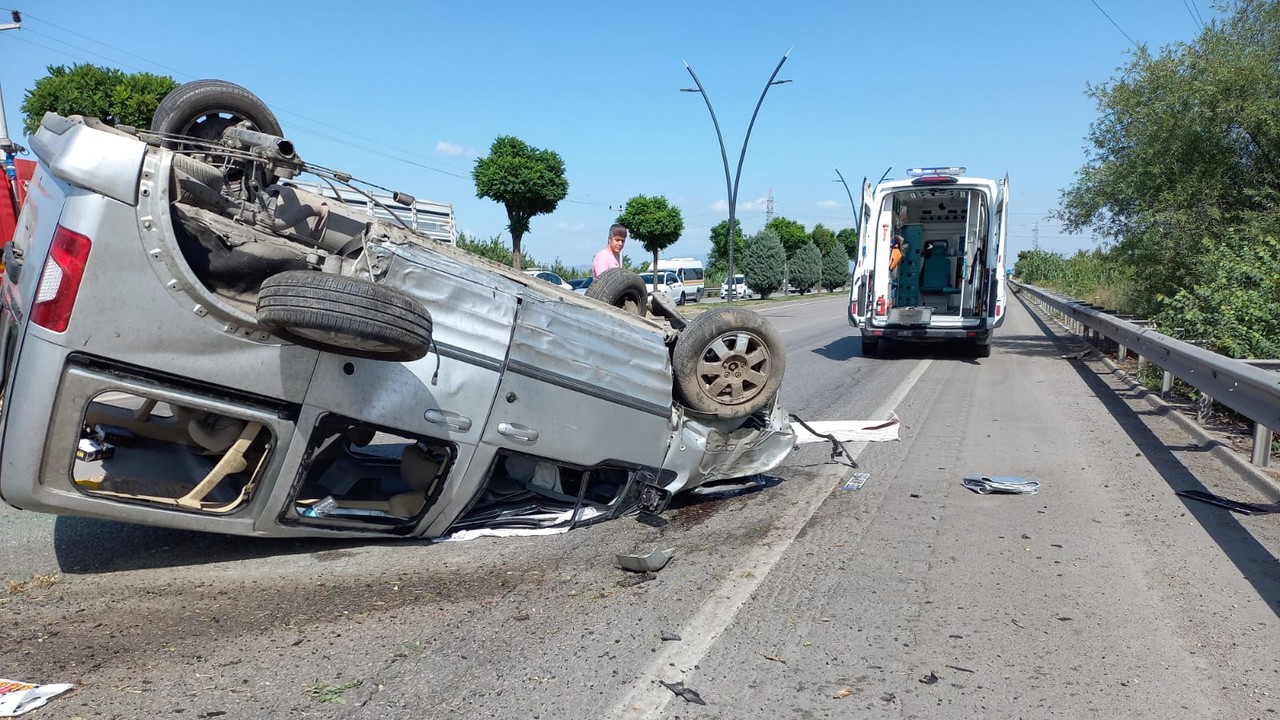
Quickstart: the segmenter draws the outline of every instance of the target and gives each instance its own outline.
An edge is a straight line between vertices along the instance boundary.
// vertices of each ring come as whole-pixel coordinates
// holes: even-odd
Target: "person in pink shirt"
[[[611,269],[621,267],[620,255],[628,235],[627,227],[615,222],[610,228],[606,246],[594,256],[592,264],[592,279]]]

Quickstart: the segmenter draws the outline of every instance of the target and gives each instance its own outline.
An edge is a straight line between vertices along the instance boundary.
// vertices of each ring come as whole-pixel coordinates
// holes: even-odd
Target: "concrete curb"
[[[1154,392],[1147,388],[1081,337],[1069,331],[1039,307],[1030,308],[1028,299],[1018,296],[1025,308],[1054,323],[1061,330],[1057,334],[1079,344],[1082,348],[1098,352],[1098,357],[1109,371],[1136,392],[1161,416],[1167,418],[1194,438],[1242,480],[1260,492],[1271,502],[1280,502],[1280,482],[1256,467],[1228,444],[1210,434],[1196,422],[1188,418]]]

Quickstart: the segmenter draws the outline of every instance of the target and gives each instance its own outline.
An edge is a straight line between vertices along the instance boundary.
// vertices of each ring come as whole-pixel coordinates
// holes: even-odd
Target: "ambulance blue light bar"
[[[952,184],[957,182],[957,176],[965,172],[966,168],[953,166],[946,167],[912,168],[907,171],[908,175],[912,177],[912,185]]]

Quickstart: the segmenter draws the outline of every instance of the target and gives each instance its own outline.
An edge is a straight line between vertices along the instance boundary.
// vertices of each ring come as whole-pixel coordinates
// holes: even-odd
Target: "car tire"
[[[766,319],[753,311],[731,306],[707,311],[694,318],[677,339],[672,360],[677,394],[682,403],[692,411],[725,419],[744,418],[769,406],[780,388],[786,361],[784,347],[780,335]]]
[[[685,305],[687,301],[686,294],[682,291],[676,303],[679,307]]]
[[[991,346],[990,342],[984,343],[975,342],[973,348],[973,355],[977,358],[986,358],[991,356]]]
[[[151,126],[153,132],[194,137],[206,140],[217,140],[226,128],[247,120],[260,132],[272,135],[280,135],[282,131],[278,121],[265,103],[250,91],[236,84],[219,80],[199,80],[180,85],[162,99],[153,115]],[[175,148],[180,145],[180,140],[163,140],[164,147]]]
[[[636,274],[623,268],[614,268],[603,273],[594,280],[586,292],[586,296],[642,317],[646,314],[648,303],[648,291],[642,279]]]
[[[880,341],[877,337],[876,339],[868,338],[864,336],[861,342],[861,352],[864,357],[873,357],[878,354],[880,347]]]
[[[281,338],[302,346],[352,357],[399,362],[415,360],[426,355],[431,345],[432,321],[429,312],[419,301],[397,290],[360,279],[312,271],[288,271],[270,277],[261,285],[257,305],[258,321]]]

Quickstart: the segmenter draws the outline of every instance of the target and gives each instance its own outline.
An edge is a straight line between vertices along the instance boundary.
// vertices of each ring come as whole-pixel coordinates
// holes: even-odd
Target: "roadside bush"
[[[1191,274],[1200,281],[1178,291],[1172,298],[1160,298],[1160,311],[1152,318],[1166,334],[1197,343],[1206,348],[1234,358],[1280,358],[1280,274],[1276,269],[1276,258],[1280,256],[1280,240],[1258,228],[1243,228],[1204,238],[1205,250],[1197,259],[1197,266]]]

